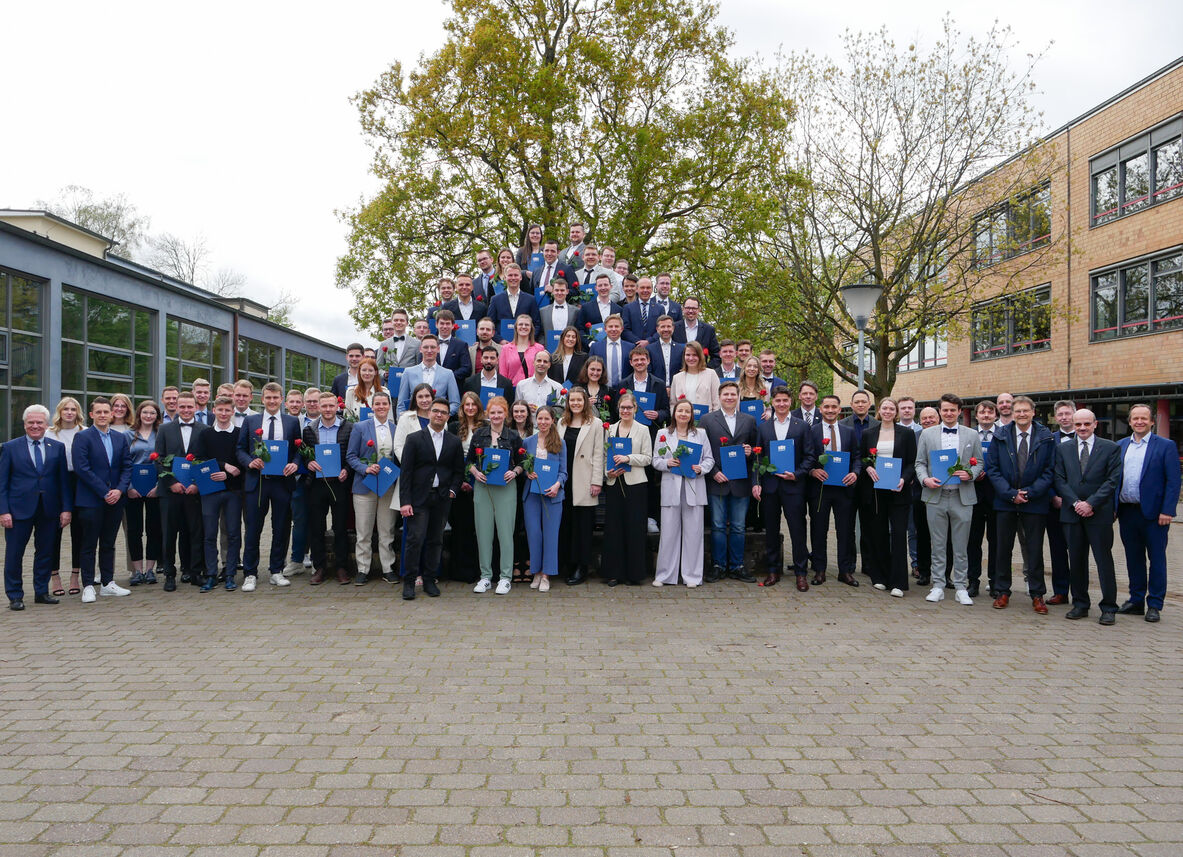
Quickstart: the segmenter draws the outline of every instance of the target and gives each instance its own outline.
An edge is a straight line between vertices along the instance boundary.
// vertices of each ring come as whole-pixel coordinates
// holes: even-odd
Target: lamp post
[[[845,286],[841,289],[847,311],[854,321],[859,334],[858,347],[858,391],[864,390],[864,346],[865,338],[864,334],[867,323],[883,290],[881,286],[869,283],[857,283]]]

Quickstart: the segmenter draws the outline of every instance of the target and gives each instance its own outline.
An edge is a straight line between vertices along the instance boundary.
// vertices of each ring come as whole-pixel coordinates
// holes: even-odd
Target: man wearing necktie
[[[209,403],[211,396],[211,384],[206,378],[199,378],[194,380],[191,386],[191,390],[194,396],[196,406],[195,419],[203,425],[211,425],[213,421]]]
[[[122,432],[110,430],[112,412],[109,400],[99,396],[92,401],[90,413],[92,424],[74,439],[73,460],[77,482],[75,505],[83,526],[83,540],[81,552],[82,603],[92,603],[96,600],[95,581],[96,552],[98,560],[101,587],[98,594],[105,596],[126,596],[131,592],[114,582],[114,561],[115,547],[131,476],[131,455],[126,437]]]
[[[180,540],[180,560],[182,581],[200,586],[205,576],[202,518],[200,496],[196,485],[183,486],[177,480],[171,467],[165,467],[164,463],[171,455],[173,460],[184,459],[193,449],[196,438],[209,428],[195,421],[196,402],[192,393],[187,391],[178,396],[176,420],[161,427],[156,440],[156,464],[160,483],[162,527],[163,531],[162,568],[165,579],[163,590],[170,593],[176,590],[176,574],[177,544]],[[238,397],[243,388],[236,386],[234,394]]]
[[[1070,573],[1067,540],[1060,520],[1061,498],[1055,495],[1053,485],[1053,494],[1045,525],[1048,548],[1051,560],[1051,573],[1053,596],[1045,601],[1049,605],[1060,605],[1069,603],[1070,581]],[[1075,432],[1072,421],[1077,407],[1072,400],[1060,400],[1054,404],[1053,411],[1058,427],[1053,433],[1056,444],[1060,444],[1075,441]]]
[[[24,434],[4,443],[0,450],[0,526],[5,530],[5,587],[11,610],[24,611],[23,568],[24,553],[30,537],[34,538],[33,583],[36,604],[55,604],[59,601],[48,592],[55,540],[58,531],[70,524],[73,502],[70,495],[64,444],[45,437],[50,417],[48,409],[41,405],[30,405],[23,413]]]

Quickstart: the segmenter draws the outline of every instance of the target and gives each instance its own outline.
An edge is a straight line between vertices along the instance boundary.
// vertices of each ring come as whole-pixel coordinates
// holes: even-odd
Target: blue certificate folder
[[[670,471],[686,478],[698,478],[702,474],[697,474],[692,470],[693,466],[701,463],[702,451],[702,445],[685,441],[676,441],[671,440],[671,454],[675,453],[678,445],[685,446],[688,451],[679,458],[679,466]]]
[[[631,464],[617,465],[614,460],[615,455],[632,455],[632,441],[631,437],[612,437],[608,439],[609,446],[608,457],[606,463],[607,470],[620,470],[624,472],[631,472]]]
[[[534,470],[537,476],[536,480],[531,480],[531,492],[540,494],[551,488],[558,480],[560,469],[558,459],[535,459],[534,463]]]
[[[482,386],[480,389],[480,398],[482,407],[487,408],[490,399],[496,396],[504,396],[505,392],[503,388],[497,387],[488,387]]]
[[[696,423],[710,411],[709,406],[704,404],[692,404],[694,418]]]
[[[510,457],[510,450],[495,448],[486,448],[481,465],[483,469],[491,465],[495,465],[486,474],[487,484],[495,486],[505,486],[505,475],[509,469]]]
[[[770,463],[775,469],[777,474],[794,472],[796,467],[795,442],[792,438],[783,440],[774,440],[769,451]]]
[[[388,369],[387,384],[387,389],[391,392],[391,396],[397,399],[399,392],[402,378],[405,371],[405,367],[392,367]]]
[[[499,333],[501,338],[506,341],[513,341],[514,337],[514,327],[515,319],[511,318],[501,319],[500,324]]]
[[[476,340],[476,321],[472,319],[458,319],[455,320],[455,336],[462,341],[469,345],[475,344]]]
[[[262,470],[262,476],[282,476],[288,461],[288,440],[263,440],[266,448],[270,455],[270,461],[266,461]]]
[[[594,341],[600,341],[606,339],[605,327],[603,323],[599,323],[597,324],[593,324],[589,331],[589,337]]]
[[[954,449],[930,450],[929,471],[930,477],[941,480],[942,485],[952,485],[959,482],[959,477],[948,473],[950,467],[958,461],[958,451]]]
[[[637,407],[635,417],[636,421],[645,426],[651,426],[651,421],[643,413],[647,410],[655,410],[656,406],[656,392],[633,392],[637,402]]]
[[[193,478],[193,462],[186,460],[184,456],[178,455],[174,457],[172,464],[172,472],[177,482],[187,488],[192,484]]]
[[[851,453],[847,451],[838,451],[834,452],[826,452],[830,460],[823,466],[828,476],[823,484],[842,487],[842,480],[850,471],[850,459]]]
[[[216,481],[211,478],[213,474],[222,472],[216,459],[212,459],[196,465],[193,470],[195,483],[201,495],[210,494],[225,491],[225,481]]]
[[[399,477],[400,469],[391,459],[384,458],[378,460],[379,473],[375,475],[368,475],[363,478],[363,484],[380,497],[387,493]]]
[[[373,417],[373,412],[372,408],[365,406],[359,407],[359,419],[364,420],[369,419]]]
[[[315,448],[315,460],[321,466],[321,471],[316,474],[318,478],[337,478],[344,466],[341,457],[339,444],[334,443],[317,444]]]
[[[720,446],[721,471],[728,480],[739,480],[748,478],[747,462],[742,445]]]
[[[131,486],[142,496],[146,496],[157,485],[157,472],[154,465],[148,464],[146,465],[134,465],[132,469]]]
[[[902,473],[902,459],[894,457],[888,457],[876,456],[874,467],[879,477],[879,481],[873,484],[877,490],[894,490],[899,483]]]
[[[748,399],[740,402],[740,411],[751,416],[758,421],[761,421],[766,407],[765,403],[760,399]]]
[[[559,342],[563,330],[555,330],[547,331],[546,336],[546,342],[548,350],[552,353],[558,350]]]

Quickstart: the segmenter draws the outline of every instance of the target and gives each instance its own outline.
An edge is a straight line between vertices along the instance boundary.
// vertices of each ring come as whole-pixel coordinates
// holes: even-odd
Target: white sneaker
[[[648,534],[659,534],[659,528],[656,520],[652,518],[647,518],[647,528]]]
[[[501,595],[508,594],[511,589],[511,581],[503,577],[498,583],[496,587],[495,594]]]
[[[92,586],[85,586],[82,592],[81,599],[82,603],[94,603],[96,600],[95,588]]]
[[[700,585],[697,583],[691,582],[685,584],[687,588],[696,588]]]
[[[539,589],[543,575],[539,574],[535,574],[531,579],[530,588],[533,589]]]
[[[255,591],[257,578],[253,575],[245,576],[242,586],[240,587],[242,592],[251,592]]]
[[[904,593],[901,589],[897,588],[893,588],[890,592],[890,596],[898,598],[904,598]]]
[[[655,579],[652,583],[651,585],[655,587],[661,587],[664,585],[662,581],[658,580]]]
[[[306,554],[303,560],[303,567],[306,569],[312,568],[313,563],[311,558],[310,553],[306,553]]]
[[[130,595],[131,590],[121,587],[113,581],[102,586],[99,592],[99,596],[112,597],[118,597]]]
[[[973,602],[966,589],[957,589],[955,595],[957,602],[962,605],[971,606]]]
[[[301,562],[293,560],[288,563],[283,572],[286,575],[297,575],[303,573],[304,567]]]
[[[269,580],[270,584],[275,586],[284,587],[290,586],[291,582],[281,573],[275,573],[270,575]]]
[[[541,580],[538,588],[540,592],[548,592],[550,588],[549,580],[549,576],[545,574],[541,576]]]
[[[474,593],[482,594],[488,592],[491,587],[492,589],[492,583],[490,579],[482,579],[477,582],[473,590]]]
[[[879,591],[886,591],[887,587],[881,583],[873,583],[873,588]]]
[[[934,586],[930,592],[925,598],[926,601],[933,602],[941,602],[944,598],[944,591],[942,586]]]

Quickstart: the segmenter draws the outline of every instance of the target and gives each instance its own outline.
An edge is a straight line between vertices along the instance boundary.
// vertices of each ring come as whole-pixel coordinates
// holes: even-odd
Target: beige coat
[[[646,468],[652,463],[652,444],[648,427],[634,421],[630,432],[626,435],[619,435],[632,438],[632,452],[629,457],[631,470],[623,475],[625,484],[634,485],[647,482]],[[618,436],[619,429],[619,423],[613,425],[609,433],[610,437]],[[617,480],[613,477],[606,477],[606,483],[613,486]],[[612,464],[605,459],[605,468],[611,468]]]
[[[669,395],[671,411],[677,403],[679,396],[684,395],[692,404],[707,405],[711,411],[718,410],[720,406],[718,394],[720,382],[717,374],[713,369],[707,368],[696,376],[691,376],[684,372],[679,372],[672,378]],[[692,378],[698,383],[692,384],[686,383]]]
[[[591,507],[598,505],[598,498],[591,496],[590,488],[593,484],[602,486],[605,476],[605,433],[601,423],[593,420],[580,426],[579,433],[575,446],[574,460],[569,476],[568,491],[574,506]],[[566,426],[560,421],[558,425],[560,436],[565,436]]]

